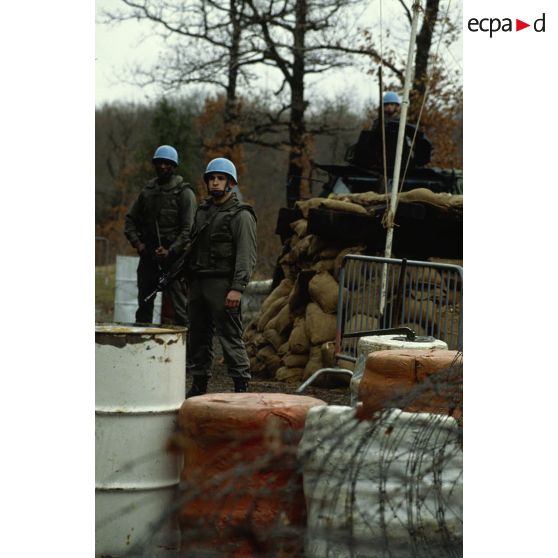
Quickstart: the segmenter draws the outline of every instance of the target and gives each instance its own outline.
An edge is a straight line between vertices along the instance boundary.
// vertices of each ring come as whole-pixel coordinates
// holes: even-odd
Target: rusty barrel
[[[273,393],[222,393],[194,397],[185,401],[179,412],[179,422],[184,446],[183,492],[180,519],[184,552],[191,556],[202,555],[212,549],[219,548],[223,556],[259,556],[280,549],[284,555],[296,555],[302,547],[302,535],[305,524],[305,509],[301,472],[297,466],[296,452],[308,410],[317,406],[324,406],[325,402],[311,397]]]

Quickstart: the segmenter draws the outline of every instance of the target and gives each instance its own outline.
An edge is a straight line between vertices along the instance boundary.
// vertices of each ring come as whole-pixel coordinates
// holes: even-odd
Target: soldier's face
[[[163,179],[167,179],[171,177],[173,173],[174,169],[174,165],[172,162],[165,159],[157,159],[153,162],[155,169],[158,178]]]
[[[217,194],[223,195],[226,189],[228,176],[218,173],[211,173],[208,178],[208,185],[209,193],[214,196]]]
[[[395,115],[398,111],[399,109],[399,105],[395,103],[388,103],[384,104],[384,111],[385,115],[390,117]]]

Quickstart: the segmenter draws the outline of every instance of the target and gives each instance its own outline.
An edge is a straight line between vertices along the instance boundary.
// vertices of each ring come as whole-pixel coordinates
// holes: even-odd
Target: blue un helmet
[[[157,159],[164,159],[173,162],[176,167],[178,164],[178,155],[177,151],[174,147],[167,145],[160,145],[156,150],[153,156],[153,161]]]
[[[401,100],[399,96],[396,92],[390,91],[389,91],[384,94],[383,101],[384,104],[393,103],[399,105],[401,104]]]
[[[203,176],[204,182],[208,185],[208,175],[214,173],[221,173],[227,175],[236,184],[238,183],[236,167],[231,161],[225,158],[215,158],[209,162]]]

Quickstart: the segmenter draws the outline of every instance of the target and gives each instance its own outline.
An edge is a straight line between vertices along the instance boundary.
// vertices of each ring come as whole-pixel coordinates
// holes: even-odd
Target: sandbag
[[[310,349],[309,357],[304,369],[303,380],[307,379],[315,372],[319,369],[323,367],[322,363],[321,350],[321,345],[319,346],[312,346]]]
[[[337,200],[339,199],[326,198],[328,199],[322,199],[322,203],[318,206],[325,208],[333,210],[354,213],[362,214],[366,214],[365,208],[358,204],[347,201]]]
[[[308,235],[294,243],[291,249],[290,256],[290,262],[299,262],[309,257],[308,254],[309,249],[312,243],[312,239],[314,235]]]
[[[321,344],[321,356],[322,362],[324,367],[332,367],[336,365],[335,358],[335,341],[329,341]]]
[[[280,283],[266,298],[263,302],[261,306],[260,313],[264,313],[277,299],[282,298],[287,295],[290,291],[292,287],[292,282],[288,278],[284,278]]]
[[[320,345],[323,343],[334,339],[336,332],[336,316],[331,314],[327,314],[323,312],[318,304],[314,303],[309,303],[306,309],[306,320],[305,324],[307,337],[310,341],[311,345]]]
[[[279,356],[283,356],[287,354],[289,351],[289,345],[288,341],[286,342],[278,348],[277,353]]]
[[[305,308],[310,301],[311,300],[308,288],[309,283],[315,274],[315,272],[310,270],[304,270],[299,273],[294,283],[294,285],[289,295],[288,304],[291,313],[298,313],[303,306]]]
[[[410,292],[418,292],[422,290],[427,291],[428,289],[442,286],[442,277],[439,271],[433,268],[417,268],[409,266],[406,271],[406,279],[408,288]]]
[[[256,357],[258,361],[264,363],[264,370],[262,371],[266,377],[273,377],[276,371],[281,365],[281,360],[272,345],[266,345],[258,351]]]
[[[325,241],[317,235],[311,234],[313,235],[309,235],[310,240],[307,251],[307,257],[312,260],[318,259],[321,252],[326,245]]]
[[[339,194],[334,197],[344,201],[350,202],[361,205],[366,207],[376,205],[383,204],[389,201],[389,196],[382,193],[371,192],[358,193],[350,194]]]
[[[283,366],[278,369],[275,374],[275,379],[282,382],[291,383],[300,383],[302,379],[304,368],[290,368]]]
[[[327,272],[331,274],[334,272],[335,259],[320,259],[309,268],[318,272]]]
[[[286,338],[280,335],[275,329],[269,327],[263,332],[263,336],[272,346],[276,352],[282,344],[286,342]]]
[[[333,259],[337,256],[341,249],[337,247],[331,246],[327,246],[320,251],[318,255],[320,259]]]
[[[287,261],[288,262],[280,262],[280,267],[283,274],[289,281],[294,282],[296,279],[298,274],[298,270],[297,266]]]
[[[266,365],[263,361],[258,359],[257,356],[249,356],[250,366],[250,370],[253,376],[265,376],[266,372]]]
[[[306,354],[309,352],[310,344],[306,331],[306,321],[304,317],[300,317],[295,319],[294,325],[288,340],[289,350],[291,353],[298,354]]]
[[[367,332],[374,331],[379,329],[379,320],[375,317],[364,314],[356,314],[350,318],[347,322],[345,326],[345,331],[350,332],[362,331]]]
[[[355,364],[351,361],[347,361],[340,359],[336,363],[334,357],[334,342],[327,342],[320,346],[312,347],[309,360],[305,368],[303,379],[307,379],[318,370],[322,368],[345,368],[352,371]],[[350,377],[344,374],[328,373],[322,373],[312,383],[313,387],[328,388],[337,388],[349,386],[350,381]]]
[[[257,348],[263,346],[268,343],[268,342],[260,331],[251,339],[250,344],[255,346]]]
[[[257,322],[253,319],[245,329],[243,336],[244,342],[248,342],[256,335],[257,331]]]
[[[383,409],[396,407],[406,411],[456,415],[455,409],[461,404],[458,400],[462,398],[461,374],[462,368],[462,354],[456,351],[442,350],[408,350],[403,349],[378,351],[369,354],[364,374],[359,386],[358,399],[362,404],[359,411],[360,418],[368,418],[374,413]],[[435,384],[429,383],[428,379],[437,373],[443,380]]]
[[[339,285],[332,275],[326,272],[317,273],[310,281],[308,287],[308,288],[311,299],[318,304],[323,312],[331,314],[337,311],[338,296],[339,290]]]
[[[282,357],[282,361],[283,365],[289,368],[304,368],[307,363],[309,358],[309,354],[301,354],[287,353]]]
[[[462,208],[463,202],[463,196],[443,192],[441,193],[436,193],[426,188],[418,188],[406,192],[402,192],[399,196],[399,201],[403,203],[414,203],[412,202],[426,203],[443,209],[458,208]]]
[[[299,238],[306,236],[308,223],[306,219],[300,219],[291,223],[290,223],[289,227],[296,233]]]
[[[257,325],[258,331],[263,332],[271,318],[275,316],[281,310],[288,300],[288,296],[283,296],[276,299],[265,311],[261,313],[258,319]]]
[[[280,335],[284,335],[287,330],[291,328],[292,321],[290,313],[289,304],[285,304],[278,313],[275,317],[271,318],[266,327],[266,329],[270,328],[276,330]]]
[[[344,256],[351,254],[362,254],[367,248],[363,245],[358,245],[346,248],[338,253],[335,259],[334,266],[334,276],[337,281],[339,280],[339,276],[340,270],[342,266]]]
[[[308,200],[298,201],[294,204],[301,212],[304,218],[304,219],[308,219],[310,209],[313,208],[319,207],[323,200],[323,198],[312,198]]]

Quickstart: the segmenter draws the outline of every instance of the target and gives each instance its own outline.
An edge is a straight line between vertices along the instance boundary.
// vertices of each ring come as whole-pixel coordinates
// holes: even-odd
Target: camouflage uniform
[[[141,192],[126,216],[125,227],[125,234],[132,246],[137,247],[139,243],[144,243],[147,247],[141,254],[137,271],[138,291],[138,309],[136,313],[136,323],[152,323],[154,299],[144,303],[145,297],[155,290],[161,270],[167,269],[188,243],[197,204],[194,191],[189,184],[185,183],[181,176],[173,175],[167,184],[160,185],[157,178],[150,180]],[[173,305],[177,324],[188,326],[188,304],[186,287],[183,281],[177,279],[168,289]],[[159,244],[170,251],[168,257],[157,263],[154,253]]]
[[[242,337],[243,333],[240,306],[233,309],[225,308],[225,299],[230,290],[243,292],[247,285],[256,262],[256,219],[252,207],[240,202],[234,193],[223,205],[216,205],[210,199],[203,202],[196,213],[194,235],[199,230],[199,235],[194,245],[189,265],[190,277],[190,343],[191,371],[194,376],[210,377],[213,360],[213,337],[216,332],[220,341],[229,375],[234,378],[250,379],[250,365]]]

